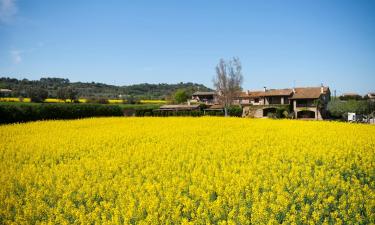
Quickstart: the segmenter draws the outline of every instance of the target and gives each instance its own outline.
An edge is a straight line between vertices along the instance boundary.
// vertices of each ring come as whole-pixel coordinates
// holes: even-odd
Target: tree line
[[[77,97],[84,98],[104,98],[109,99],[127,98],[136,100],[139,99],[151,99],[166,100],[173,99],[175,93],[179,90],[183,90],[190,94],[196,91],[212,91],[211,89],[201,84],[193,83],[189,82],[185,83],[181,82],[176,84],[168,84],[164,83],[154,84],[144,83],[125,86],[119,86],[93,82],[70,82],[69,79],[61,78],[42,78],[39,80],[18,79],[5,77],[0,77],[0,88],[10,89],[12,90],[11,97],[30,97],[38,95],[42,98],[54,98],[75,100]]]

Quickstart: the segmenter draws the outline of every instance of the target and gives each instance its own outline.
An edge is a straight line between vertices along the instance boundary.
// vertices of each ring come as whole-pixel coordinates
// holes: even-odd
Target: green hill
[[[64,87],[70,87],[77,90],[81,98],[99,97],[110,98],[119,98],[119,96],[125,97],[126,96],[131,96],[137,99],[168,99],[177,89],[184,89],[191,93],[198,90],[203,91],[211,91],[211,89],[201,84],[187,82],[189,83],[165,84],[167,83],[152,84],[146,83],[123,86],[110,85],[102,83],[90,82],[70,82],[69,79],[57,78],[42,78],[39,80],[31,80],[25,79],[19,80],[14,78],[4,77],[0,77],[0,88],[12,89],[12,97],[21,97],[19,96],[27,97],[27,90],[31,88],[42,88],[48,90],[48,94],[50,98],[56,98],[57,90]]]

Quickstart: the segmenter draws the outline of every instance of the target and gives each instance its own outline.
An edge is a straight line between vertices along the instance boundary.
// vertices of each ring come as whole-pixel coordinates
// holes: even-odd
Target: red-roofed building
[[[293,111],[294,118],[319,119],[323,119],[326,115],[327,110],[326,110],[328,102],[330,99],[330,91],[328,87],[320,86],[322,87],[306,87],[279,89],[271,89],[267,90],[265,87],[263,91],[250,91],[244,92],[239,97],[239,103],[243,108],[244,112],[243,116],[256,117],[254,118],[268,117],[273,114],[275,114],[277,110],[282,108],[289,109],[284,111]]]

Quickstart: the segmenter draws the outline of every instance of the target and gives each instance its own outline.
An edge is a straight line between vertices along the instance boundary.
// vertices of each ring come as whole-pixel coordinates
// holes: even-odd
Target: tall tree
[[[78,95],[78,93],[74,88],[70,87],[62,87],[64,88],[59,88],[57,91],[57,98],[62,100],[65,101],[68,99],[72,102],[77,99]]]
[[[28,91],[28,96],[31,100],[31,102],[43,102],[48,96],[48,91],[46,89],[40,88],[30,88]]]
[[[56,93],[56,97],[59,99],[64,101],[65,102],[67,98],[67,95],[65,91],[65,88],[58,88],[57,92]]]
[[[179,104],[183,103],[187,101],[189,97],[189,95],[185,89],[178,89],[174,94],[174,101]]]
[[[238,93],[238,92],[242,91],[242,85],[243,81],[242,68],[239,58],[233,56],[233,59],[226,61],[223,59],[221,59],[216,67],[216,75],[213,80],[214,86],[217,92],[219,102],[223,105],[225,112],[225,116],[229,115],[228,114],[228,107],[232,105],[233,99]]]

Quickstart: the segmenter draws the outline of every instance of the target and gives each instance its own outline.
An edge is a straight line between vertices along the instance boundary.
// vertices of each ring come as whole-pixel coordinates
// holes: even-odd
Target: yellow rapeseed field
[[[49,121],[0,126],[0,224],[32,224],[39,223],[62,224],[72,223],[91,224],[242,224],[375,224],[375,126],[329,122],[281,120],[257,120],[234,118],[151,118],[100,118],[66,121]]]
[[[30,102],[30,98],[22,98],[22,99],[14,97],[0,97],[0,102]],[[161,100],[140,100],[140,103],[145,104],[167,104],[168,102],[169,101]],[[64,101],[64,100],[53,98],[48,98],[44,100],[44,102],[49,103],[59,103],[70,102],[72,101],[68,99]],[[120,104],[124,103],[124,100],[120,99],[109,99],[108,102],[112,104]],[[79,99],[79,102],[84,103],[88,102],[87,101],[87,99],[81,99],[83,98]]]

